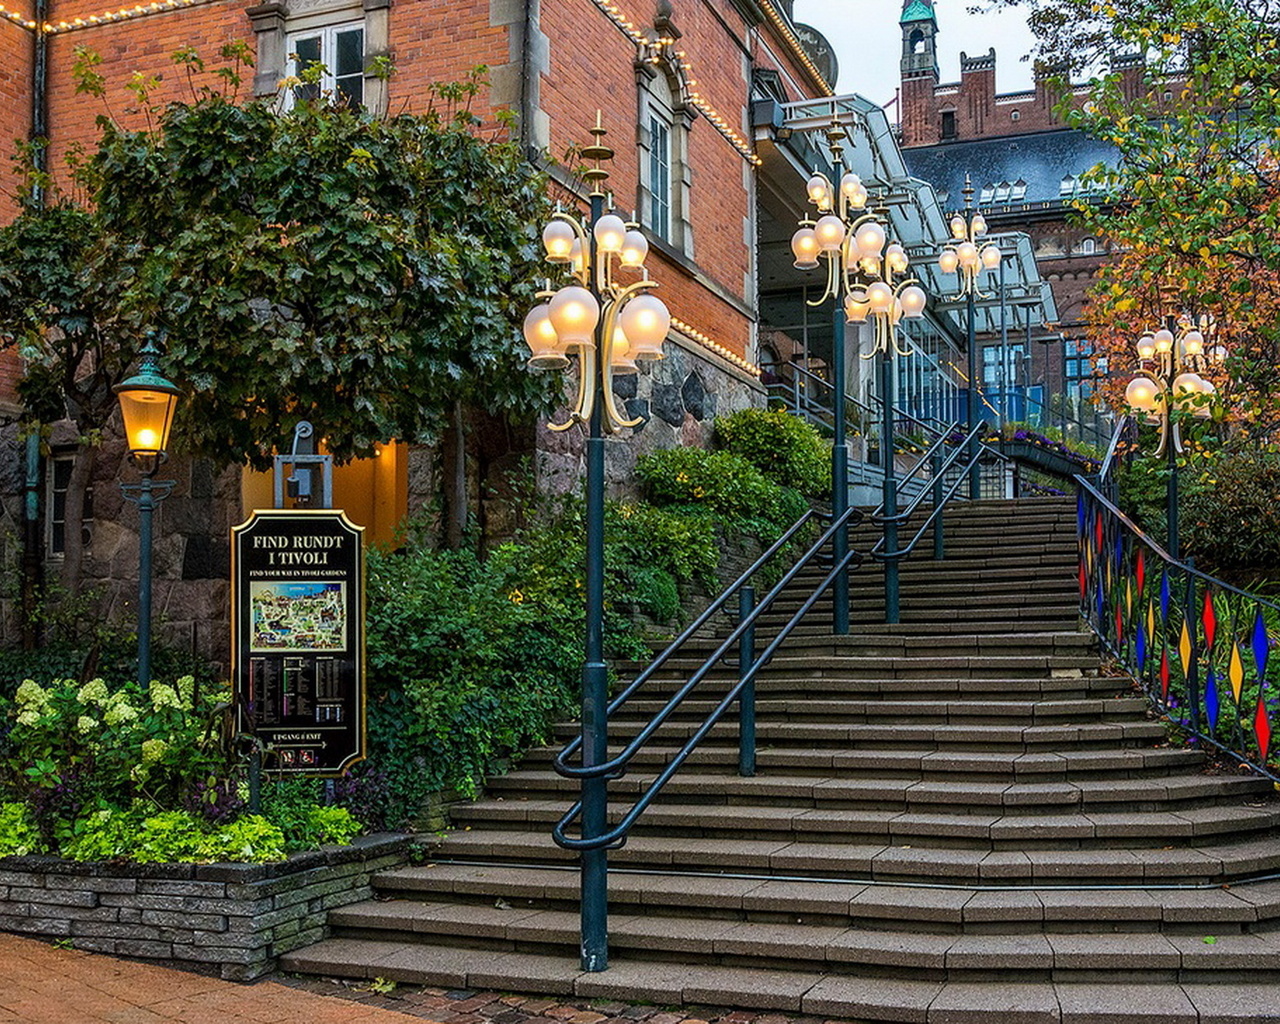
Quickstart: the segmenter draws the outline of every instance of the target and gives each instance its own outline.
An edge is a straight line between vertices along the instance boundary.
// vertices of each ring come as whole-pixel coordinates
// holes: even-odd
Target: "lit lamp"
[[[140,351],[140,363],[136,374],[112,388],[119,400],[129,457],[143,477],[139,484],[120,484],[124,497],[139,508],[139,540],[140,550],[138,628],[138,683],[145,688],[151,681],[152,538],[154,509],[172,490],[174,481],[153,481],[153,476],[166,458],[172,419],[181,391],[161,374],[158,361],[160,353],[157,343],[158,332],[150,331]]]
[[[1206,354],[1206,334],[1212,336],[1215,324],[1210,317],[1168,317],[1166,326],[1141,337],[1135,346],[1139,361],[1139,372],[1126,387],[1125,402],[1138,422],[1159,426],[1159,443],[1154,455],[1167,457],[1168,473],[1167,483],[1168,551],[1175,558],[1180,557],[1178,491],[1179,457],[1185,450],[1176,413],[1204,420],[1212,416],[1212,399],[1216,392],[1216,386],[1200,374],[1212,363],[1221,363],[1227,352],[1222,345],[1212,345]]]
[[[959,274],[959,293],[965,296],[967,313],[967,430],[972,433],[978,422],[976,323],[976,299],[988,297],[980,291],[978,282],[981,272],[1001,269],[1002,255],[998,244],[992,241],[982,242],[988,228],[985,216],[973,206],[974,189],[967,174],[963,191],[964,209],[953,214],[949,222],[952,237],[943,247],[938,257],[938,267],[944,274]],[[979,467],[977,460],[977,437],[971,439],[968,453],[970,499],[978,499],[980,491]]]
[[[603,166],[614,154],[603,142],[607,133],[597,118],[592,141],[579,155],[594,164],[581,173],[591,188],[589,218],[558,209],[541,234],[547,262],[562,266],[569,279],[556,289],[549,283],[525,318],[523,332],[530,351],[530,369],[564,369],[577,357],[577,393],[565,422],[547,424],[550,430],[560,432],[582,425],[586,430],[585,658],[582,673],[582,773],[603,763],[608,755],[608,676],[603,647],[604,583],[604,435],[641,425],[643,418],[628,419],[617,406],[612,383],[617,375],[637,373],[640,362],[661,360],[672,317],[663,301],[650,293],[657,286],[644,269],[650,246],[640,227],[605,209],[607,170]],[[581,852],[581,969],[595,973],[608,966],[607,901],[608,795],[607,776],[581,774],[581,838],[556,837],[558,843]]]
[[[826,285],[819,297],[806,303],[816,307],[833,299],[831,376],[833,393],[832,512],[838,519],[848,507],[848,451],[846,438],[844,337],[847,323],[871,325],[871,346],[864,359],[882,355],[880,394],[884,407],[882,449],[885,453],[884,509],[886,516],[886,550],[896,551],[896,485],[893,462],[893,357],[911,355],[911,349],[898,332],[900,320],[923,318],[927,297],[914,278],[906,278],[910,261],[903,245],[889,239],[883,216],[867,210],[869,192],[857,174],[845,169],[843,144],[848,132],[838,121],[825,130],[835,175],[832,180],[818,170],[806,182],[808,202],[817,208],[818,220],[802,219],[790,242],[797,269],[817,270],[825,260]],[[849,631],[848,579],[842,575],[833,582],[834,633],[843,634]],[[897,560],[885,560],[886,622],[898,622]],[[837,535],[833,557],[839,561],[847,550],[847,536]]]

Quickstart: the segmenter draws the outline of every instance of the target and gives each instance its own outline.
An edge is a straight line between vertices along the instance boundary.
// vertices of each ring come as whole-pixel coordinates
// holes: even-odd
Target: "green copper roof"
[[[911,0],[905,6],[900,20],[901,24],[919,21],[934,21],[936,18],[931,0]]]

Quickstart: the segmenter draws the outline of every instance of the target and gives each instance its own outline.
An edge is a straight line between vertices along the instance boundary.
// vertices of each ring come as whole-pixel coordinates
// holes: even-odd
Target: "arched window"
[[[655,65],[651,63],[641,64],[639,105],[640,175],[638,206],[640,222],[656,237],[689,256],[694,252],[689,212],[688,134],[693,118],[693,108],[686,101],[683,79],[678,67],[673,67],[664,60]]]
[[[909,40],[909,49],[911,54],[916,55],[921,54],[925,52],[925,39],[924,34],[919,28],[911,33]]]

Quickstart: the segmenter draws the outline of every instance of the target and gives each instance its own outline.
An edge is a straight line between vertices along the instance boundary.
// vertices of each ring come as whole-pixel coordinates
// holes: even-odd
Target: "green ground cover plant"
[[[171,684],[155,681],[145,690],[132,681],[113,687],[99,677],[84,684],[66,678],[43,685],[28,678],[3,705],[5,742],[0,769],[0,856],[50,852],[73,860],[192,861],[265,861],[282,859],[291,850],[350,841],[363,827],[346,808],[290,799],[269,787],[262,814],[247,814],[239,781],[241,762],[228,736],[228,696],[225,687],[198,687],[194,676],[183,676]]]

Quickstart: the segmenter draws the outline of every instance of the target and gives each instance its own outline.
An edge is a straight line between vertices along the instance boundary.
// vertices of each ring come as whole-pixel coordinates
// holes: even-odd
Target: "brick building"
[[[1039,72],[1032,90],[1001,94],[996,91],[996,50],[978,56],[960,55],[961,81],[941,83],[937,58],[939,39],[933,0],[904,0],[900,22],[902,35],[900,113],[900,140],[910,172],[936,186],[939,203],[948,210],[962,207],[965,181],[973,183],[975,202],[984,213],[991,230],[1027,232],[1041,276],[1050,283],[1058,313],[1056,323],[1042,324],[1011,304],[1004,310],[1002,331],[999,305],[988,309],[981,352],[982,386],[998,408],[1005,393],[1008,415],[1017,419],[1040,417],[1048,423],[1061,424],[1065,416],[1082,414],[1091,427],[1095,410],[1087,401],[1094,372],[1083,330],[1085,294],[1107,251],[1107,240],[1089,236],[1068,221],[1071,203],[1086,197],[1080,177],[1095,165],[1116,160],[1116,149],[1066,126],[1054,111],[1061,96]],[[1125,89],[1133,93],[1145,88],[1141,61],[1132,60],[1120,68]],[[1073,88],[1082,98],[1084,87]]]
[[[303,62],[319,60],[328,70],[323,87],[377,111],[424,110],[431,83],[461,79],[476,64],[488,65],[488,83],[475,108],[488,122],[499,109],[515,111],[521,140],[528,153],[560,155],[583,142],[599,108],[616,152],[610,183],[621,211],[635,213],[651,241],[650,270],[674,316],[667,359],[618,384],[629,409],[648,418],[632,437],[610,443],[610,479],[621,486],[638,452],[652,446],[703,442],[715,414],[765,400],[758,372],[757,198],[762,190],[803,190],[804,169],[784,168],[789,180],[771,183],[753,139],[752,103],[764,94],[790,102],[830,95],[834,71],[825,39],[794,21],[788,0],[477,0],[473,2],[358,0],[168,0],[109,10],[98,0],[18,0],[19,9],[0,7],[0,136],[8,140],[47,136],[50,170],[63,177],[66,154],[96,142],[95,117],[106,112],[125,125],[138,123],[126,85],[135,71],[164,76],[152,99],[160,103],[189,95],[169,56],[180,47],[192,47],[213,66],[224,43],[246,39],[256,56],[251,94],[288,104],[293,95],[279,84]],[[223,648],[226,531],[247,509],[269,502],[269,483],[260,476],[174,457],[167,471],[179,484],[162,509],[157,532],[158,607],[171,637],[214,652]],[[335,498],[377,539],[388,539],[405,511],[435,495],[432,453],[388,443],[378,457],[338,469]],[[135,513],[118,498],[120,446],[107,441],[93,470],[93,522],[86,525],[85,579],[101,584],[112,608],[132,600],[136,559]],[[532,453],[546,487],[572,487],[581,477],[581,438],[536,429],[475,431],[480,473],[470,484],[478,498],[484,476]],[[76,457],[75,438],[56,426],[40,474],[43,553],[53,564],[72,525],[57,518],[69,463]],[[0,437],[6,566],[16,561],[25,464],[12,419],[17,407],[10,389],[0,397],[11,420]],[[106,100],[77,93],[72,67],[81,46],[100,54]],[[0,220],[14,216],[19,183],[6,160],[0,163]],[[16,356],[0,355],[0,388],[17,376]],[[395,63],[389,80],[375,73],[379,56]]]

